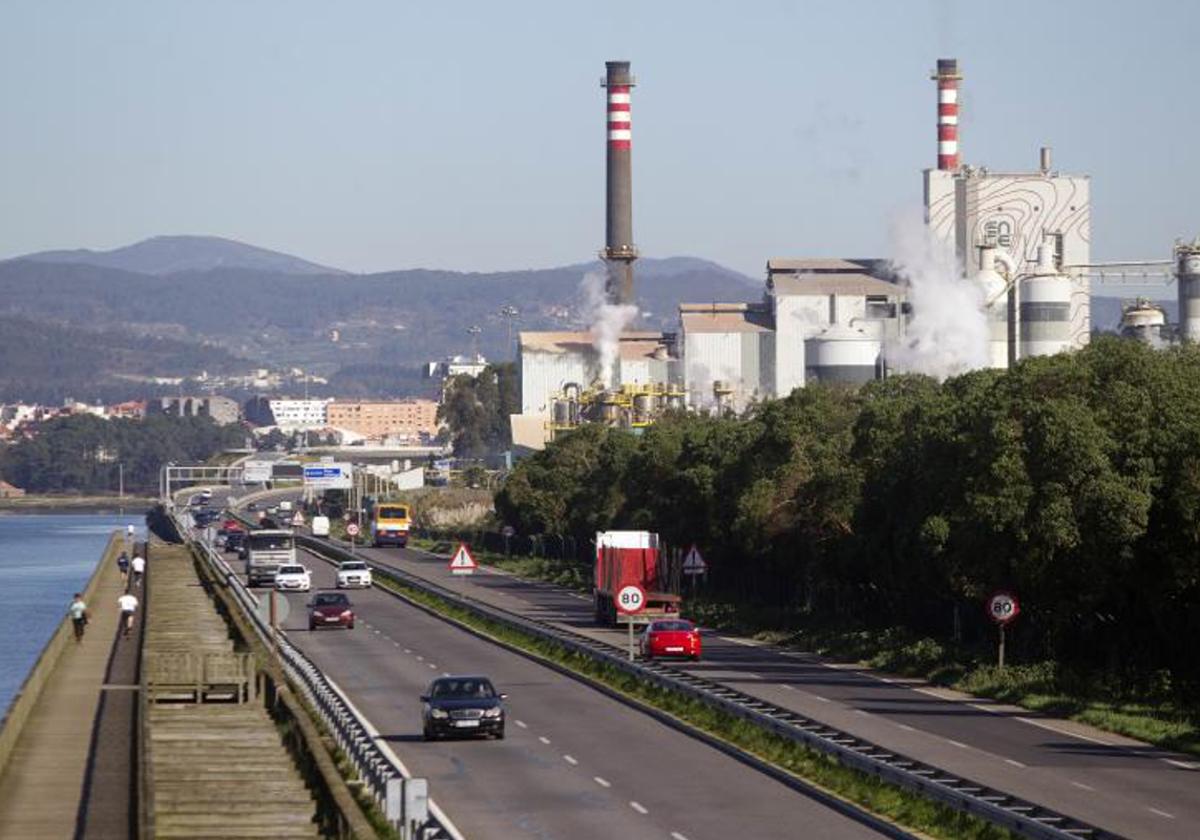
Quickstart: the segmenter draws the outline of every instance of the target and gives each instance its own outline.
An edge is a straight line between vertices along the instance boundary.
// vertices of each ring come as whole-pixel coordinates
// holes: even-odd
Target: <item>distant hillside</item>
[[[297,257],[218,237],[202,236],[157,236],[131,245],[107,251],[96,251],[85,249],[44,251],[15,258],[43,262],[80,264],[154,275],[165,275],[188,271],[204,271],[227,268],[302,275],[341,274],[340,270],[315,264]]]

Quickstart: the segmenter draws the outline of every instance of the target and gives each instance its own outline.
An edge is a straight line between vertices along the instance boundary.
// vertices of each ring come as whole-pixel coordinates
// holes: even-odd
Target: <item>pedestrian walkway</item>
[[[73,837],[88,764],[95,717],[114,645],[136,645],[136,638],[116,641],[118,620],[117,598],[124,589],[115,561],[117,540],[103,559],[95,591],[88,604],[92,618],[81,643],[69,640],[15,746],[10,763],[0,779],[0,838],[57,839]]]

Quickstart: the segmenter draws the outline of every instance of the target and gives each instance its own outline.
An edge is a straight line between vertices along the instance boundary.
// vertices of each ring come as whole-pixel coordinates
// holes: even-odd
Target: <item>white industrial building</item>
[[[327,404],[332,401],[328,399],[270,399],[268,402],[275,425],[284,431],[303,430],[321,428],[327,425]]]

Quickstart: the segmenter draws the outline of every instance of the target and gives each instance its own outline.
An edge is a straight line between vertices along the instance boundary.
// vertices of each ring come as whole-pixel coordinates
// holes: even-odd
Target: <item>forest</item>
[[[497,516],[523,534],[569,534],[584,542],[599,529],[653,529],[674,545],[699,544],[709,562],[711,592],[733,603],[766,605],[840,625],[906,628],[938,638],[980,637],[991,632],[982,604],[998,588],[1016,592],[1023,608],[1012,638],[1021,657],[1054,661],[1065,668],[1114,676],[1124,687],[1167,686],[1177,695],[1200,690],[1200,661],[1194,641],[1200,631],[1200,350],[1189,347],[1160,352],[1116,338],[1100,338],[1078,353],[1028,359],[1009,371],[977,371],[941,382],[919,376],[898,376],[854,390],[816,386],[753,407],[744,417],[669,416],[639,436],[598,426],[583,427],[520,463],[496,496]]]

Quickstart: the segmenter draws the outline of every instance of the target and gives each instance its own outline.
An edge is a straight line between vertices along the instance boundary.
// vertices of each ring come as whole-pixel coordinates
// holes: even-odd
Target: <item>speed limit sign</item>
[[[1020,607],[1016,597],[1008,592],[1000,591],[995,593],[987,600],[987,615],[994,621],[1003,625],[1015,619],[1020,614]]]
[[[352,522],[347,525],[345,529],[347,534],[352,537],[357,536],[359,532],[359,526],[355,523]]]
[[[646,601],[645,591],[639,586],[634,583],[623,587],[617,592],[616,605],[618,612],[628,615],[636,614],[644,608]]]

